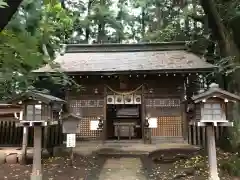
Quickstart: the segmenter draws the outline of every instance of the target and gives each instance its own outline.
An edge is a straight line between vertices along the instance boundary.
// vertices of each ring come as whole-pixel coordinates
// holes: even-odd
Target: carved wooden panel
[[[77,132],[79,132],[75,135],[79,138],[84,138],[85,136],[85,138],[89,137],[93,138],[91,137],[99,137],[100,135],[100,131],[96,130],[90,130],[90,122],[91,120],[95,120],[98,118],[96,117],[84,117],[83,119],[79,121],[77,128]]]
[[[153,117],[168,116],[181,116],[181,108],[179,107],[146,107],[146,113]]]
[[[104,100],[102,99],[91,99],[87,100],[71,100],[69,101],[70,107],[103,107],[104,103]]]
[[[181,137],[183,136],[182,129],[182,121],[181,116],[173,116],[171,117],[158,117],[158,127],[153,129],[152,130],[152,136],[156,136],[173,137]]]
[[[74,114],[79,115],[83,117],[97,117],[103,115],[103,104],[104,100],[70,100],[69,104],[70,106],[70,112]]]
[[[163,99],[158,98],[154,98],[150,99],[151,98],[145,100],[147,108],[148,107],[179,107],[180,105],[180,99],[176,99],[178,98],[175,99],[171,98],[172,99],[168,98],[161,98]]]

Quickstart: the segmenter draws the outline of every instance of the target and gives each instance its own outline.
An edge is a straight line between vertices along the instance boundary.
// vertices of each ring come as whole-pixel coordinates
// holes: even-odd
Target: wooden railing
[[[188,143],[194,145],[200,146],[202,147],[206,147],[207,143],[206,128],[207,127],[199,127],[195,124],[196,125],[189,125],[188,128]],[[222,133],[223,133],[223,128],[225,127],[215,127],[215,133],[216,141],[218,141],[219,140]]]
[[[20,147],[22,143],[23,132],[23,128],[21,127],[16,127],[16,123],[17,122],[13,121],[0,120],[0,146],[5,147],[11,146],[16,147]],[[63,137],[61,125],[55,125],[48,128],[47,142],[47,146],[48,148],[60,145],[63,141]],[[28,142],[28,146],[31,147],[33,146],[33,128],[29,128]],[[44,139],[42,136],[42,140]],[[44,137],[44,132],[43,135]]]

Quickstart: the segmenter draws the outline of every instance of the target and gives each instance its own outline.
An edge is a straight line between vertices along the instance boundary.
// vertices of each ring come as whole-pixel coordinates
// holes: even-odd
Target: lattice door
[[[183,136],[182,129],[182,120],[180,116],[176,117],[172,117],[168,116],[166,117],[158,117],[158,127],[153,129],[152,130],[152,136],[156,136],[173,137],[181,137]]]
[[[85,117],[79,121],[78,125],[77,129],[78,127],[78,132],[80,133],[77,133],[77,137],[99,137],[100,135],[100,131],[96,130],[90,130],[90,122],[91,120],[95,120],[98,118],[96,117]]]

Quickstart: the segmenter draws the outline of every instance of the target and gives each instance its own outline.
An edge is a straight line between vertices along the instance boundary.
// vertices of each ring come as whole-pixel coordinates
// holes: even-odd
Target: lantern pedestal
[[[213,120],[200,120],[202,121],[198,122],[198,126],[204,126],[206,127],[207,135],[207,142],[208,154],[209,172],[209,180],[220,180],[218,175],[217,160],[216,149],[215,140],[215,136],[214,127],[221,126],[233,126],[233,123],[226,120],[221,120],[217,121]]]
[[[33,165],[31,177],[31,180],[42,180],[42,173],[41,156],[41,152],[42,146],[41,148],[42,131],[42,127],[40,126],[35,126],[34,129],[34,144],[33,161]]]
[[[218,176],[217,162],[216,147],[215,142],[215,138],[214,127],[212,126],[207,126],[206,129],[207,133],[207,137],[208,153],[209,170],[209,180],[220,180]]]
[[[57,121],[46,121],[43,120],[39,121],[21,121],[15,125],[19,126],[23,126],[25,128],[33,127],[34,129],[34,142],[33,161],[33,165],[32,169],[31,180],[42,180],[42,166],[41,162],[42,148],[42,127],[44,127],[50,125],[54,125],[58,123]]]

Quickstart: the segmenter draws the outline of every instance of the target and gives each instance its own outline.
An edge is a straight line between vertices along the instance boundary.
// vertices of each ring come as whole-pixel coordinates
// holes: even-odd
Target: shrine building
[[[146,122],[148,117],[154,117],[157,121],[156,125],[150,124],[152,127],[150,132],[152,142],[182,142],[188,140],[189,129],[189,125],[186,113],[186,107],[183,102],[188,98],[197,93],[199,89],[199,84],[203,83],[204,77],[214,71],[215,66],[209,63],[202,57],[196,55],[190,52],[184,42],[173,42],[169,43],[124,44],[95,44],[91,45],[75,44],[66,45],[65,52],[56,58],[54,62],[60,66],[56,68],[52,68],[47,65],[35,71],[41,74],[48,73],[63,72],[72,78],[85,89],[78,91],[69,88],[64,95],[67,102],[69,111],[82,119],[79,120],[77,137],[80,139],[102,139],[103,141],[110,140],[134,139],[143,140],[146,138],[146,131],[147,127]],[[102,132],[103,136],[100,136],[100,130],[92,129],[91,122],[98,119],[100,116],[103,120],[103,127]]]

